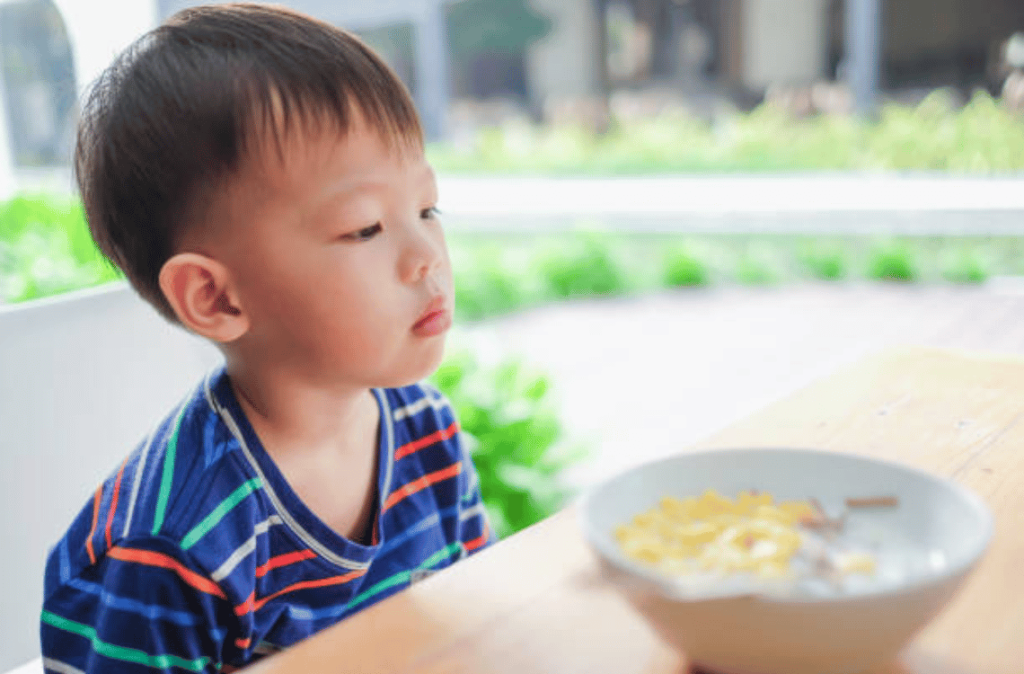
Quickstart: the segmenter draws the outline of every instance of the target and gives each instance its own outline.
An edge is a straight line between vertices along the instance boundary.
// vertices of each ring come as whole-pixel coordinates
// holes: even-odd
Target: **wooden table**
[[[994,510],[997,531],[987,557],[947,609],[911,643],[901,658],[870,674],[1022,674],[1024,665],[1024,358],[904,347],[871,357],[814,385],[699,444],[696,448],[755,446],[819,447],[901,460],[955,480],[975,490]],[[249,671],[303,674],[320,672],[448,674],[452,673],[497,674],[680,674],[688,670],[684,659],[660,643],[643,621],[598,574],[595,561],[581,537],[573,507],[568,509],[256,666]]]

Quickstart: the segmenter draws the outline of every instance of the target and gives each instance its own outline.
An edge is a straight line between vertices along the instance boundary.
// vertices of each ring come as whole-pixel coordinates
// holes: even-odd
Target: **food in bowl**
[[[838,590],[844,588],[843,578],[850,574],[874,575],[878,564],[869,543],[847,535],[849,510],[876,507],[897,507],[898,499],[891,497],[846,498],[846,509],[839,517],[828,517],[816,499],[776,501],[768,491],[742,490],[734,500],[709,488],[698,497],[663,496],[656,506],[638,514],[615,528],[614,535],[625,555],[670,576],[696,578],[711,582],[726,574],[741,574],[775,584],[776,589],[783,586],[794,587],[798,582],[816,579],[826,580]]]
[[[890,660],[947,604],[981,558],[992,536],[992,520],[987,507],[976,495],[949,480],[895,462],[824,450],[776,448],[745,448],[684,453],[631,468],[587,490],[579,503],[581,525],[602,572],[665,641],[681,651],[690,665],[705,671],[727,674],[853,674]],[[747,571],[671,574],[625,553],[616,534],[617,527],[673,498],[683,502],[711,489],[735,502],[752,486],[771,495],[775,504],[808,501],[823,513],[812,530],[831,545],[870,552],[874,570],[844,574],[838,586],[827,574],[797,573],[786,582]],[[789,563],[799,567],[800,556],[796,554]]]

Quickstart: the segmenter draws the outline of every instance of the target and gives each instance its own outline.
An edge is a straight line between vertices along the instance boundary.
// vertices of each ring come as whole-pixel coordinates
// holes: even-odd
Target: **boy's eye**
[[[365,241],[372,238],[382,231],[382,227],[380,223],[375,223],[375,224],[344,235],[343,234],[342,239],[352,241]]]
[[[436,206],[432,206],[421,210],[420,215],[421,219],[426,220],[434,219],[438,219],[441,214],[439,210]]]

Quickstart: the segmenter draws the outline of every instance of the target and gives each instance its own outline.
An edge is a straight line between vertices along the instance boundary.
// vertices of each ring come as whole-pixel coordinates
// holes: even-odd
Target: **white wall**
[[[0,576],[4,584],[0,606],[0,672],[38,656],[43,565],[48,550],[102,481],[160,417],[220,358],[216,349],[166,322],[125,285],[118,282],[102,289],[0,308],[0,540],[5,548],[0,556]]]

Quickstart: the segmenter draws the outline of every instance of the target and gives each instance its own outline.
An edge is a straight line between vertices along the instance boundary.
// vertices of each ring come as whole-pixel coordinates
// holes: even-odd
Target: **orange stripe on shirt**
[[[96,564],[96,559],[92,540],[96,530],[98,520],[99,510],[102,493],[102,486],[100,486],[95,493],[94,497],[92,525],[86,541],[86,547],[91,564]]]
[[[264,564],[256,568],[255,573],[257,578],[262,577],[272,570],[281,567],[315,557],[315,553],[308,549],[275,556],[270,559]]]
[[[177,573],[181,579],[194,588],[223,599],[226,597],[222,589],[213,581],[189,569],[175,559],[165,554],[151,551],[114,546],[106,553],[111,557],[124,561],[137,563],[149,566],[169,569]]]
[[[382,508],[382,513],[405,498],[433,484],[458,475],[462,469],[461,461],[453,464],[443,469],[425,475],[404,485],[389,495]]]
[[[122,463],[117,476],[114,486],[111,503],[108,514],[105,530],[105,536],[107,548],[110,548],[112,544],[111,533],[112,524],[118,503],[119,493],[121,483],[126,464],[128,459],[126,458]]]
[[[487,534],[485,533],[479,537],[465,543],[464,546],[467,552],[471,552],[479,548],[485,544],[487,540]]]
[[[450,438],[454,436],[460,429],[457,421],[451,424],[447,429],[442,429],[401,446],[396,451],[394,457],[396,461],[423,448]]]
[[[466,552],[471,552],[487,542],[487,535],[491,532],[487,527],[487,518],[483,517],[483,532],[479,537],[462,544],[466,548]]]
[[[235,613],[240,616],[244,615],[255,610],[255,591],[249,595],[249,596],[244,603],[235,607]]]
[[[241,616],[249,612],[259,610],[268,602],[280,596],[297,590],[343,584],[360,577],[366,573],[365,569],[353,571],[345,575],[298,582],[270,595],[256,601],[254,592],[243,604],[235,607],[235,614]]]
[[[464,547],[467,552],[471,552],[483,546],[487,542],[489,533],[487,524],[485,520],[482,533],[478,538],[464,543]]]

